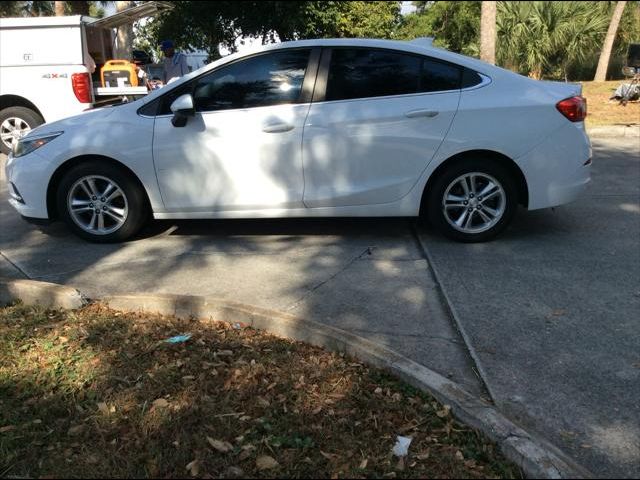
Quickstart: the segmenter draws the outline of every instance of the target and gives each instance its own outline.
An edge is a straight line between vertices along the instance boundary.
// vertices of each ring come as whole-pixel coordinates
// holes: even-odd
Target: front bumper
[[[48,168],[48,162],[37,154],[37,152],[33,152],[17,159],[9,155],[5,168],[9,197],[8,202],[24,217],[40,220],[45,220],[49,218],[46,198],[48,182],[50,175]]]

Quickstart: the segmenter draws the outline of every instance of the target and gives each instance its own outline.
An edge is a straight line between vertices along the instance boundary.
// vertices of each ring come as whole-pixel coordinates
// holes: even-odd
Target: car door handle
[[[405,113],[405,116],[409,118],[415,118],[424,117],[431,118],[435,117],[440,113],[437,111],[421,109],[419,110],[412,110]]]
[[[294,129],[294,125],[289,124],[285,123],[278,123],[280,124],[275,124],[267,125],[263,127],[263,132],[268,133],[282,133],[290,131]]]

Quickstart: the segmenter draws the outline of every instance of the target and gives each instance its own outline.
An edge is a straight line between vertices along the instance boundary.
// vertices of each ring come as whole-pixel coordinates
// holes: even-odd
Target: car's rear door
[[[444,62],[395,50],[343,47],[323,50],[313,101],[304,129],[303,142],[303,158],[305,183],[304,202],[307,207],[348,206],[391,203],[405,196],[415,184],[446,136],[458,108],[462,71],[460,67]]]

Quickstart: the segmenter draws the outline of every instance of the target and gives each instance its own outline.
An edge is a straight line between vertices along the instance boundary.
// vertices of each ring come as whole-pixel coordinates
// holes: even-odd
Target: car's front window
[[[193,93],[196,110],[202,112],[247,108],[295,103],[300,96],[310,53],[310,49],[298,49],[259,55],[245,60],[239,61],[210,73],[197,80]]]

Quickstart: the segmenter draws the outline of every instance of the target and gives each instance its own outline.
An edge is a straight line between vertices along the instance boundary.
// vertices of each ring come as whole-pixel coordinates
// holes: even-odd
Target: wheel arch
[[[426,200],[431,189],[440,175],[447,169],[457,163],[470,158],[488,158],[496,161],[507,168],[515,181],[518,197],[518,203],[526,207],[528,206],[529,198],[528,186],[524,174],[515,161],[503,154],[492,150],[477,149],[459,153],[448,158],[439,165],[430,176],[424,189],[422,195],[420,207],[420,215],[426,214]]]
[[[22,96],[10,94],[0,95],[0,110],[2,110],[13,107],[23,107],[32,110],[44,119],[43,115],[39,108],[34,104]]]
[[[144,193],[148,208],[151,210],[151,204],[148,192],[134,171],[122,163],[110,157],[99,155],[83,155],[69,159],[59,166],[52,175],[47,188],[47,194],[46,198],[48,215],[50,220],[59,219],[59,214],[56,199],[57,190],[65,174],[73,168],[78,165],[92,160],[107,163],[123,171],[135,181]]]

